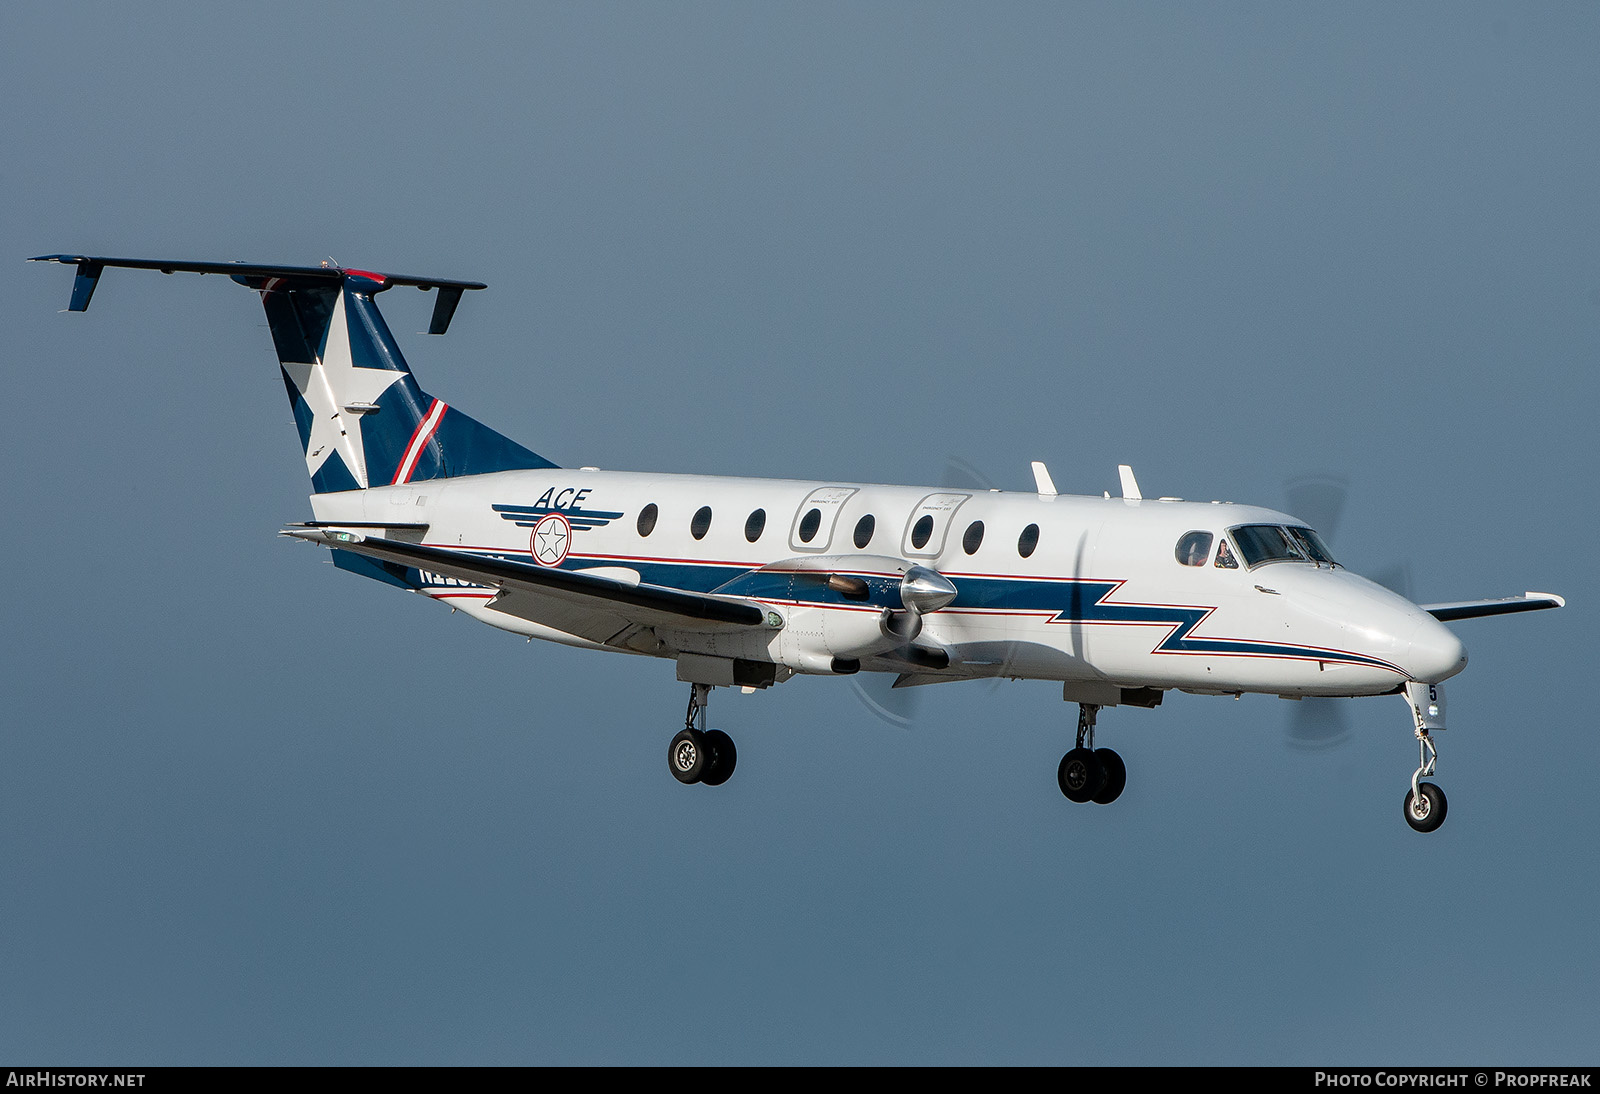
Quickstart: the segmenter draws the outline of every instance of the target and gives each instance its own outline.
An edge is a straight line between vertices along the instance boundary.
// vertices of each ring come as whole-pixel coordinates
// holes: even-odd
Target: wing
[[[767,611],[750,601],[639,583],[611,569],[606,576],[542,567],[535,564],[400,541],[334,527],[297,526],[284,529],[283,534],[382,561],[419,569],[498,590],[489,607],[602,644],[637,626],[697,632],[767,627]]]
[[[1565,602],[1564,598],[1554,594],[1529,591],[1521,596],[1502,598],[1423,605],[1422,609],[1442,621],[1447,621],[1563,607]]]

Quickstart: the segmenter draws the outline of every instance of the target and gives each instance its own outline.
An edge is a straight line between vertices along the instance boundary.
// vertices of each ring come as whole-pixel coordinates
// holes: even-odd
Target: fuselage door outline
[[[791,525],[789,545],[792,550],[802,553],[825,553],[831,545],[839,516],[846,502],[858,492],[858,488],[830,486],[812,490],[797,508]],[[808,522],[806,517],[814,509],[819,512],[820,522]]]
[[[902,537],[902,553],[909,558],[937,558],[943,551],[947,535],[956,513],[972,495],[966,493],[941,492],[926,495],[911,513],[905,525]],[[916,541],[922,538],[917,529],[918,523],[925,517],[931,518],[931,528],[921,546],[916,546]]]

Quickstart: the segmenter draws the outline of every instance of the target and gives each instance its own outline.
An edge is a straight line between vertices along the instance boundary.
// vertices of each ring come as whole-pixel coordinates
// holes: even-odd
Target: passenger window
[[[690,529],[693,537],[697,540],[702,540],[710,528],[712,517],[712,509],[708,506],[702,506],[693,516]]]
[[[653,531],[656,525],[658,517],[658,508],[656,504],[650,502],[641,510],[637,519],[637,526],[638,534],[642,537],[648,537]]]
[[[798,530],[801,541],[805,543],[811,542],[819,531],[822,515],[820,509],[812,508],[801,519]]]
[[[1035,551],[1039,540],[1040,530],[1038,524],[1030,524],[1020,534],[1017,547],[1019,555],[1024,558],[1030,557]]]
[[[853,535],[853,542],[858,549],[865,549],[869,544],[875,530],[875,518],[869,514],[863,516],[856,524]]]
[[[962,546],[966,554],[971,555],[977,551],[982,543],[984,532],[984,525],[982,521],[974,521],[967,529],[963,537]]]
[[[1211,533],[1203,531],[1190,531],[1179,538],[1175,550],[1175,556],[1182,565],[1193,567],[1203,566],[1209,557],[1213,538]]]
[[[745,525],[745,534],[747,541],[754,543],[759,539],[764,529],[766,518],[765,510],[758,508],[751,513]]]
[[[914,548],[919,550],[925,547],[931,537],[934,523],[932,515],[925,514],[917,521],[912,530],[911,541]]]

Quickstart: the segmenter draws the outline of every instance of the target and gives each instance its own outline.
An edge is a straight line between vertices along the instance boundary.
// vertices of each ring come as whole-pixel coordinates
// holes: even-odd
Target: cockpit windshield
[[[1313,530],[1300,526],[1263,525],[1238,526],[1229,530],[1247,566],[1252,568],[1263,563],[1283,561],[1309,562],[1318,565],[1336,566],[1324,542]]]
[[[1290,526],[1287,530],[1302,550],[1313,562],[1330,566],[1336,565],[1325,543],[1315,531],[1306,527]]]

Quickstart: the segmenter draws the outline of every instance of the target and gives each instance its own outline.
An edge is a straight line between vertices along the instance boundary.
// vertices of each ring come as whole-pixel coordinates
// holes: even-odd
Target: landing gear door
[[[799,506],[792,521],[789,542],[792,550],[805,553],[824,553],[831,547],[838,517],[844,505],[858,490],[852,487],[824,487],[812,491]]]
[[[907,522],[902,536],[902,552],[906,558],[935,558],[943,551],[947,534],[956,512],[972,495],[964,493],[935,493],[927,496],[917,505]]]
[[[1407,704],[1411,707],[1416,728],[1419,733],[1444,730],[1446,704],[1443,685],[1408,681],[1404,691]]]

